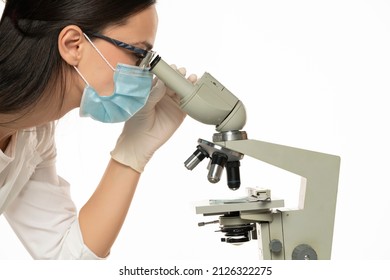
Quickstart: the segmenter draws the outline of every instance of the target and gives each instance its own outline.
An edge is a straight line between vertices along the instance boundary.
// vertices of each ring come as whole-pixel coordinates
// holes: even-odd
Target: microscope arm
[[[264,259],[291,259],[294,251],[299,245],[308,245],[315,250],[318,259],[330,259],[331,253],[336,205],[340,163],[340,158],[337,156],[311,151],[254,140],[240,140],[216,143],[222,146],[232,150],[249,156],[303,177],[300,192],[299,211],[286,211],[280,212],[280,218],[276,214],[272,223],[258,223],[259,242],[261,246]],[[283,253],[274,253],[267,248],[272,240],[280,240],[283,245]],[[297,253],[305,254],[305,246],[301,246]],[[310,250],[306,253],[310,256]]]

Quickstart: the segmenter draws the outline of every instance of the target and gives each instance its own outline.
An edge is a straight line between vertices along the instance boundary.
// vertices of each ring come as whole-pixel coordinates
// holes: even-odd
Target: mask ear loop
[[[76,71],[82,79],[86,84],[87,86],[91,86],[90,85],[83,75],[81,73],[77,67],[75,66],[73,66]]]
[[[101,57],[111,69],[115,72],[115,70],[108,61],[103,55],[100,51],[93,43],[88,36],[84,33],[83,34],[84,36],[88,41]],[[86,84],[87,86],[91,86],[90,85],[86,79],[82,74],[79,69],[75,66],[73,66],[76,71],[82,79]]]
[[[93,43],[88,36],[84,33],[83,34],[85,37],[89,42],[102,58],[111,69],[115,72],[115,68],[113,68],[106,58],[103,55],[99,50]]]

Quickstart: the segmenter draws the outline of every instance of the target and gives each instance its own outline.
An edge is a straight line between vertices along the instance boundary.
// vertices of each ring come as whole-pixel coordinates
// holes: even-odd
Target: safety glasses
[[[137,59],[136,66],[144,68],[146,68],[150,67],[150,63],[154,57],[155,53],[154,51],[150,51],[136,47],[112,38],[106,36],[98,33],[92,33],[94,34],[89,34],[89,36],[102,39],[118,47],[123,48],[130,51],[135,55]]]

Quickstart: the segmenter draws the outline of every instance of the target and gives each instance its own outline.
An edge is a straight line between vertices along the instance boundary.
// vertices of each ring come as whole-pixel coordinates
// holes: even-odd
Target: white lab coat
[[[77,210],[70,196],[70,186],[66,181],[57,175],[55,162],[56,158],[56,151],[54,138],[55,122],[38,127],[19,131],[12,139],[4,153],[0,150],[0,213],[4,215],[12,228],[25,247],[34,259],[100,259],[84,244],[78,222]]]

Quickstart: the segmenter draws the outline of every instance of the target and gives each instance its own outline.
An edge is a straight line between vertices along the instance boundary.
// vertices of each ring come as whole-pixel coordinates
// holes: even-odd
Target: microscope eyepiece
[[[150,70],[148,71],[152,71],[153,69],[161,59],[162,58],[158,55],[156,55],[154,59],[151,61],[150,66]]]

